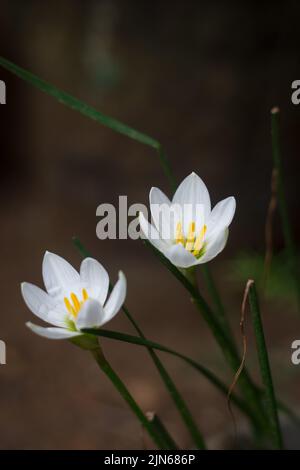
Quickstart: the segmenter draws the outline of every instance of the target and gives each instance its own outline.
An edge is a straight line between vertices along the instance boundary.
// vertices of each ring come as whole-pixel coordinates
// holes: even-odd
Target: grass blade
[[[280,427],[273,383],[269,360],[265,339],[261,316],[257,294],[254,281],[248,281],[249,285],[249,301],[253,325],[256,341],[258,358],[259,360],[261,376],[264,387],[264,393],[266,405],[266,411],[268,414],[274,444],[276,448],[283,449],[283,442]]]
[[[161,144],[156,140],[149,136],[132,128],[118,120],[102,113],[80,100],[49,83],[43,80],[37,76],[0,56],[0,65],[4,68],[41,91],[51,96],[61,103],[72,109],[101,124],[140,143],[153,148],[158,152],[158,154],[162,168],[167,178],[172,189],[175,189],[176,185],[169,163]]]

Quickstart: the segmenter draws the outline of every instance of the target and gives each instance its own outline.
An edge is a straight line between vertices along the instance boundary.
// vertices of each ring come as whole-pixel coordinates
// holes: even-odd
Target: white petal
[[[99,301],[103,305],[106,299],[108,291],[109,285],[109,277],[107,272],[101,264],[97,260],[90,258],[85,258],[81,264],[80,271],[80,275],[81,283],[85,286],[89,296]]]
[[[188,268],[197,264],[197,260],[195,256],[184,248],[181,244],[176,244],[169,248],[164,252],[164,255],[176,266],[180,268]]]
[[[193,172],[188,176],[184,179],[177,189],[174,195],[172,202],[183,205],[190,205],[194,206],[199,205],[203,206],[204,214],[206,220],[211,210],[211,206],[209,193],[205,184],[199,176]]]
[[[162,234],[164,225],[168,230],[170,226],[170,210],[171,202],[167,197],[160,189],[153,187],[150,192],[149,196],[150,202],[150,207],[152,218],[156,228],[160,234]]]
[[[217,231],[221,231],[228,227],[232,221],[236,208],[236,202],[234,197],[228,197],[217,204],[213,209],[209,217],[207,224],[207,236],[210,236],[213,232]]]
[[[219,254],[224,248],[226,244],[228,239],[229,231],[230,230],[226,229],[220,232],[214,232],[214,234],[210,237],[212,238],[207,238],[206,243],[207,243],[207,247],[203,256],[199,258],[197,264],[202,264],[207,262],[211,260]]]
[[[127,287],[126,286],[126,279],[124,274],[120,270],[119,275],[119,279],[115,285],[106,304],[104,308],[105,314],[104,320],[102,324],[106,323],[114,317],[119,311],[125,300]]]
[[[38,317],[43,320],[56,326],[64,326],[65,323],[64,320],[65,315],[63,311],[59,312],[55,311],[56,307],[56,303],[53,298],[44,291],[38,287],[32,284],[24,282],[21,286],[21,291],[25,302],[28,308]]]
[[[89,328],[98,327],[102,324],[104,316],[104,310],[101,304],[97,300],[93,299],[88,299],[83,305],[78,314],[76,322],[76,327],[80,330],[84,328]]]
[[[150,192],[149,199],[150,197],[150,206],[152,218],[156,228],[158,231],[162,239],[168,242],[173,241],[175,237],[176,229],[178,223],[182,218],[182,207],[178,204],[172,204],[170,200],[167,197],[160,189],[153,187]]]
[[[57,299],[61,299],[65,296],[69,296],[70,292],[77,291],[80,281],[80,277],[77,271],[65,260],[61,257],[55,254],[46,251],[43,262],[43,277],[45,286],[49,294]]]
[[[169,199],[159,188],[153,187],[152,187],[150,191],[149,197],[150,203],[150,207],[152,204],[157,205],[165,204],[167,205],[171,205],[171,201]]]
[[[77,336],[81,335],[81,333],[79,332],[74,332],[70,330],[62,328],[51,327],[47,328],[32,324],[33,323],[27,322],[26,324],[32,331],[40,336],[51,339],[66,339]]]
[[[150,224],[149,223],[145,218],[142,212],[140,212],[139,215],[139,221],[142,233],[151,243],[152,245],[160,251],[162,251],[168,247],[168,243],[164,240],[161,239],[158,232],[154,226]]]

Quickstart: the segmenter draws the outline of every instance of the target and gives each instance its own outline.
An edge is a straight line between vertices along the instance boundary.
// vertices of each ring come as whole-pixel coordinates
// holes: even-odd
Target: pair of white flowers
[[[43,262],[43,278],[46,292],[34,285],[27,283],[22,284],[23,297],[29,309],[42,320],[52,325],[51,327],[41,327],[28,322],[27,326],[38,335],[53,339],[69,339],[85,334],[81,331],[86,328],[99,328],[113,318],[123,305],[126,295],[126,280],[124,274],[120,271],[118,280],[109,296],[109,276],[103,266],[98,261],[87,257],[81,264],[79,273],[66,261],[58,255],[46,252]],[[156,248],[176,266],[180,268],[187,268],[210,261],[222,251],[228,238],[228,228],[233,218],[236,205],[233,196],[223,200],[211,210],[210,196],[204,182],[193,172],[177,188],[171,202],[159,188],[152,188],[150,192],[150,208],[154,225],[150,225],[141,212],[139,218],[142,232]]]

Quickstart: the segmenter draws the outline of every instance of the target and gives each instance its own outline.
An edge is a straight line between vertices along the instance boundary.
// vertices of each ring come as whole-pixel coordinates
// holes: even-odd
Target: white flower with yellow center
[[[106,271],[100,263],[94,259],[88,257],[82,261],[79,274],[66,260],[55,254],[46,251],[43,261],[42,271],[46,292],[34,285],[25,282],[21,284],[22,295],[27,306],[36,316],[54,326],[50,327],[38,326],[28,322],[27,326],[33,331],[41,336],[53,339],[60,339],[71,338],[84,334],[80,331],[85,328],[99,328],[114,317],[120,309],[125,299],[126,293],[126,280],[123,273],[119,271],[119,278],[108,299],[109,277]]]
[[[234,216],[236,206],[235,197],[229,197],[221,201],[211,210],[210,196],[205,184],[198,175],[192,173],[181,182],[174,195],[172,202],[159,188],[152,188],[150,192],[150,206],[152,218],[154,225],[149,224],[143,214],[139,213],[139,219],[141,230],[144,236],[178,268],[187,268],[210,261],[224,249],[228,236],[228,228]]]

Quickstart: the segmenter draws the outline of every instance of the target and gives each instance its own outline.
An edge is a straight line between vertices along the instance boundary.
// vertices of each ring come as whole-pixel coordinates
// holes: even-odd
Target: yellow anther
[[[189,227],[187,239],[186,244],[185,246],[186,250],[191,251],[193,250],[193,248],[195,240],[195,223],[193,220],[189,225]]]
[[[76,313],[77,315],[79,311],[79,310],[81,306],[81,305],[76,295],[72,291],[71,296],[71,298],[73,302],[74,309]]]
[[[86,301],[88,298],[88,294],[86,290],[87,289],[82,289],[83,300]]]
[[[175,240],[176,238],[176,244],[178,244],[180,243],[184,245],[184,238],[182,230],[182,226],[181,222],[178,222],[176,228],[176,235]]]
[[[188,228],[188,235],[186,239],[185,238],[182,230],[182,226],[181,221],[177,223],[176,229],[175,244],[181,243],[185,249],[192,253],[194,256],[198,256],[203,246],[205,234],[207,229],[206,225],[203,225],[202,229],[201,229],[196,238],[196,225],[195,221],[191,221]]]
[[[64,300],[65,305],[69,313],[75,316],[76,315],[76,311],[75,313],[74,309],[71,304],[67,297],[65,297]]]
[[[78,314],[84,302],[89,298],[87,290],[84,287],[82,290],[82,300],[80,301],[77,296],[73,291],[70,295],[70,297],[72,302],[66,297],[64,297],[64,302],[66,307],[68,311],[72,316],[77,317]]]
[[[194,244],[194,248],[193,255],[197,256],[203,246],[204,237],[207,229],[206,225],[203,225],[203,226],[198,235],[196,239]]]

